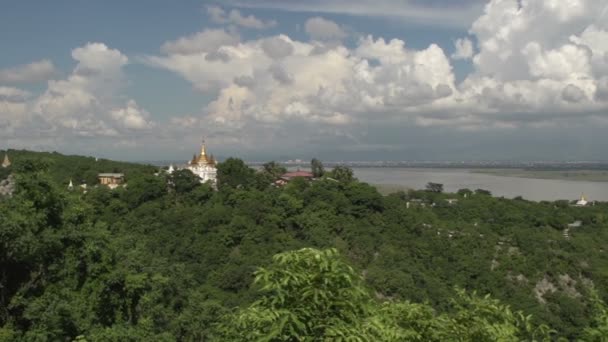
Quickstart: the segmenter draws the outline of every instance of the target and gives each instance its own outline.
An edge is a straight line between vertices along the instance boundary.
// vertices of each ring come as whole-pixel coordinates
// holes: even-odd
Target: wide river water
[[[466,188],[473,190],[478,189],[490,190],[494,196],[510,198],[521,196],[526,199],[535,201],[546,200],[557,200],[561,199],[572,200],[578,199],[583,192],[589,200],[608,201],[608,182],[571,181],[565,180],[522,178],[517,177],[499,176],[476,173],[466,169],[376,168],[371,167],[353,168],[356,177],[362,181],[372,184],[378,184],[393,185],[415,189],[424,189],[427,182],[442,183],[446,192],[455,192],[459,189]]]

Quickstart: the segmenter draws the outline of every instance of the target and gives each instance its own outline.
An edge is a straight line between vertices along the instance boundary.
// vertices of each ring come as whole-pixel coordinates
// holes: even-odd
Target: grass
[[[393,184],[373,184],[374,187],[383,195],[388,195],[396,192],[403,191],[407,192],[407,191],[411,189],[411,188],[401,185]]]

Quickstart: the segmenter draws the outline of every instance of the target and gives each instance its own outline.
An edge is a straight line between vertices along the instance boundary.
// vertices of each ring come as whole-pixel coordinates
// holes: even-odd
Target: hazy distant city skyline
[[[608,23],[608,4],[600,0],[457,0],[322,0],[147,1],[143,2],[59,0],[51,2],[7,1],[0,13],[0,41],[4,42],[0,63],[0,149],[20,148],[92,155],[127,160],[185,160],[197,151],[201,138],[206,137],[209,149],[219,156],[233,155],[251,160],[318,157],[325,160],[608,160]]]

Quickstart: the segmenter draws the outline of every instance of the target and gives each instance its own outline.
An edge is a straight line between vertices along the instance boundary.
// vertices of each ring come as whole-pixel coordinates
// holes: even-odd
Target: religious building
[[[587,206],[589,203],[586,198],[584,194],[582,194],[580,199],[576,202],[576,206],[581,206],[579,207]]]
[[[9,160],[8,153],[5,153],[4,159],[2,163],[2,167],[5,168],[9,168],[7,167],[11,166],[11,161]]]
[[[124,183],[124,174],[120,173],[101,173],[99,174],[98,175],[99,183],[102,185],[108,186],[110,189],[114,189],[120,186]]]
[[[206,148],[204,140],[203,140],[200,152],[198,155],[194,155],[191,161],[188,162],[186,169],[190,170],[194,174],[200,177],[202,183],[209,181],[216,187],[216,178],[217,172],[215,159],[212,155],[208,154]]]

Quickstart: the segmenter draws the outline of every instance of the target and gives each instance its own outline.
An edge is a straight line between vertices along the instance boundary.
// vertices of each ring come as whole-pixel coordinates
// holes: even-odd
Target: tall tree
[[[251,186],[255,181],[255,170],[247,166],[241,159],[235,158],[228,158],[228,159],[217,165],[217,173],[218,187],[221,191],[222,188],[238,188],[243,187],[245,188]]]
[[[331,172],[331,177],[338,181],[342,183],[349,183],[355,180],[353,171],[350,167],[342,165],[337,165],[339,166],[334,167],[332,171]]]
[[[325,171],[322,162],[315,158],[314,157],[311,161],[311,171],[313,175],[313,177],[318,178],[322,177],[324,175]]]
[[[186,169],[181,169],[173,172],[169,177],[170,183],[177,194],[185,194],[190,192],[196,188],[196,187],[201,185],[199,177],[193,174],[190,170]]]
[[[263,165],[262,171],[266,174],[271,177],[273,181],[278,179],[281,176],[287,172],[287,169],[274,161],[271,161],[264,164]]]
[[[426,190],[430,192],[438,193],[442,193],[443,191],[443,184],[430,182],[426,184]]]

